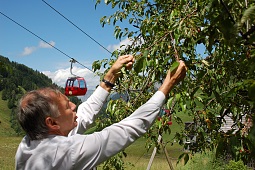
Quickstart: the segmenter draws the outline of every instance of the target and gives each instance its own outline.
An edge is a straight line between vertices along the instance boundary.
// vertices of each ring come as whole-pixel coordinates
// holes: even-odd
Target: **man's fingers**
[[[130,64],[132,65],[134,62],[134,57],[131,55],[123,55],[125,56],[121,56],[122,63],[127,65],[131,65]]]

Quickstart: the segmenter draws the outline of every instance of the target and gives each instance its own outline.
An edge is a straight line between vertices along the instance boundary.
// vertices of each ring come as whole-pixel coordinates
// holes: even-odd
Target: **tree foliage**
[[[133,54],[137,60],[132,71],[122,70],[122,75],[118,81],[117,92],[129,94],[129,99],[127,103],[120,99],[108,102],[107,112],[113,119],[98,121],[103,126],[116,122],[127,116],[147,100],[155,91],[155,84],[161,84],[171,64],[180,59],[185,61],[189,69],[185,80],[173,90],[166,102],[166,107],[170,109],[177,121],[183,124],[182,120],[177,116],[180,111],[192,116],[196,128],[191,132],[183,129],[181,133],[177,133],[175,137],[181,145],[185,145],[184,139],[187,134],[192,133],[197,137],[196,144],[190,148],[192,152],[198,152],[216,148],[218,155],[231,154],[233,159],[238,160],[242,159],[245,163],[255,156],[255,149],[254,128],[248,128],[240,121],[248,117],[254,121],[255,87],[255,19],[255,7],[254,2],[235,0],[206,0],[190,1],[182,0],[178,1],[160,0],[105,0],[104,3],[117,11],[109,16],[104,16],[100,21],[102,25],[111,24],[115,26],[114,34],[116,38],[121,40],[127,37],[132,43],[124,46],[124,50],[120,49],[113,52],[111,59],[105,59],[101,61],[95,61],[93,65],[94,70],[99,70],[102,66],[107,70],[118,56],[124,54]],[[232,131],[225,133],[219,130],[224,120],[224,116],[230,114],[237,128]],[[155,137],[160,130],[155,126],[150,130],[155,132]],[[100,4],[102,0],[97,0],[96,5]],[[163,128],[165,132],[168,128]],[[182,155],[187,158],[186,154]]]

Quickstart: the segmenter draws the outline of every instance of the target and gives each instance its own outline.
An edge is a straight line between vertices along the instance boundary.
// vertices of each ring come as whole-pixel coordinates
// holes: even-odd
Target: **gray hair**
[[[55,89],[49,88],[44,88],[37,90],[31,91],[24,95],[20,100],[17,117],[20,124],[23,129],[31,140],[35,140],[42,139],[47,137],[49,132],[48,128],[46,125],[45,121],[47,117],[58,117],[60,114],[58,106],[57,100],[56,100],[61,93],[61,92]]]

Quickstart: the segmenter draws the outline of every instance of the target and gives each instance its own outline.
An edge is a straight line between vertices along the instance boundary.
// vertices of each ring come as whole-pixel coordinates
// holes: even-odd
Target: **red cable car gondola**
[[[84,78],[80,77],[71,77],[67,79],[65,89],[65,95],[70,96],[78,96],[85,95],[87,91],[86,83]]]
[[[72,75],[74,75],[73,77],[69,77],[66,82],[65,89],[65,95],[68,96],[81,96],[86,94],[87,90],[86,82],[84,78],[76,76],[72,73],[72,63],[76,62],[73,58],[71,61],[70,59],[71,65],[70,71]]]

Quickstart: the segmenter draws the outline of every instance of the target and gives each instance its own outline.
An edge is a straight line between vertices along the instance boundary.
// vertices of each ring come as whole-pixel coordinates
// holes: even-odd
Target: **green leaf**
[[[142,56],[138,58],[134,66],[134,69],[136,73],[140,73],[142,70],[143,69],[146,67],[147,60],[146,60],[149,53],[149,51],[147,50],[145,50],[142,55]]]
[[[108,4],[107,5],[111,2],[108,0],[103,1],[106,3],[104,4]]]
[[[177,100],[178,102],[181,96],[181,94],[179,93],[175,95],[176,102]]]
[[[194,100],[196,105],[195,110],[200,111],[198,110],[203,110],[204,106],[202,102],[200,102],[201,100],[200,101],[201,98],[200,97],[196,97],[195,100]]]
[[[185,153],[184,160],[184,164],[186,164],[188,162],[189,158],[189,154]]]
[[[171,108],[173,104],[172,105],[174,97],[172,97],[168,99],[167,104],[167,108]]]
[[[180,63],[179,62],[175,62],[171,65],[170,70],[170,72],[172,72],[177,69]]]
[[[145,50],[143,54],[143,57],[147,58],[146,57],[148,56],[149,52],[148,50]]]
[[[175,119],[178,124],[183,124],[183,122],[181,118],[176,116],[174,116]]]
[[[154,71],[151,78],[151,82],[154,82],[155,80],[156,73]]]
[[[204,65],[209,66],[209,62],[203,59],[202,61],[201,59],[201,61]]]
[[[158,129],[161,129],[162,127],[162,122],[160,121],[158,121]]]
[[[101,68],[101,64],[103,64],[98,60],[97,60],[93,62],[92,67],[93,71],[99,70]]]
[[[182,103],[180,103],[180,105],[182,109],[183,112],[185,112],[187,107],[187,105]]]
[[[146,59],[143,55],[143,57],[139,58],[136,62],[134,66],[134,69],[136,73],[140,73],[142,70],[144,66],[144,62],[146,62],[145,58]]]
[[[178,158],[177,164],[178,163],[179,163],[183,157],[184,157],[185,153],[182,153]]]
[[[241,24],[245,23],[248,19],[253,20],[255,17],[255,6],[252,6],[250,7],[246,10],[245,11],[241,19]]]
[[[184,164],[186,164],[188,162],[189,158],[189,154],[187,153],[183,153],[179,156],[177,164],[178,163],[179,163],[182,158],[184,158]]]
[[[248,94],[251,100],[255,101],[255,83],[253,83],[253,85],[252,83],[248,89]]]

